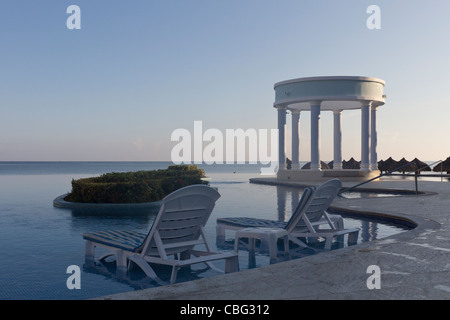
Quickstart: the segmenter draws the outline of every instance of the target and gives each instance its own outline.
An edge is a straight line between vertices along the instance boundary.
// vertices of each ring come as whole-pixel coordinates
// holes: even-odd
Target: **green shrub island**
[[[85,203],[139,203],[152,202],[162,200],[165,196],[178,189],[189,185],[198,184],[207,184],[207,182],[201,179],[205,177],[203,170],[194,165],[171,165],[166,169],[162,170],[129,172],[117,173],[116,172],[104,174],[98,177],[86,178],[76,180],[72,179],[72,191],[63,199],[70,202]]]

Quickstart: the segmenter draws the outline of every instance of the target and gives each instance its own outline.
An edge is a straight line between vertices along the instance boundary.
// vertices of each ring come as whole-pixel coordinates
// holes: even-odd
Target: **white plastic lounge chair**
[[[226,263],[225,272],[231,272],[238,271],[238,256],[232,252],[226,253],[213,252],[205,237],[204,227],[220,195],[215,189],[202,185],[192,185],[180,189],[165,197],[162,201],[162,205],[153,225],[147,234],[130,231],[102,231],[91,233],[86,233],[82,236],[86,241],[86,261],[93,261],[95,246],[106,248],[110,251],[105,256],[116,255],[116,264],[118,268],[127,268],[128,260],[134,262],[145,272],[147,276],[161,282],[151,267],[148,263],[160,264],[172,266],[171,283],[175,283],[178,269],[184,266],[200,263],[206,263],[209,267],[214,268],[210,261],[225,259]],[[193,250],[198,245],[203,245],[205,249],[201,250]]]
[[[270,220],[243,217],[229,218],[221,218],[217,219],[217,240],[220,244],[225,238],[225,230],[238,230],[244,228],[250,228],[254,227],[259,228],[281,228],[286,229],[290,240],[295,243],[303,247],[308,245],[298,238],[326,238],[325,249],[330,250],[334,237],[343,236],[348,233],[348,244],[355,244],[357,240],[359,229],[345,229],[343,223],[342,217],[335,215],[330,215],[326,211],[337,195],[342,186],[341,180],[333,179],[322,184],[316,188],[314,187],[306,188],[298,205],[288,222],[281,222]]]

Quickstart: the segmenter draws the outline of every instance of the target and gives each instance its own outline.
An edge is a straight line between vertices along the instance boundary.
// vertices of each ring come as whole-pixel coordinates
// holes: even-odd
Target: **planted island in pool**
[[[173,165],[165,169],[149,171],[123,172],[118,172],[108,173],[95,177],[72,180],[72,188],[71,192],[58,198],[66,203],[93,204],[128,204],[151,203],[162,200],[165,196],[180,188],[194,184],[206,184],[204,171],[195,165]]]

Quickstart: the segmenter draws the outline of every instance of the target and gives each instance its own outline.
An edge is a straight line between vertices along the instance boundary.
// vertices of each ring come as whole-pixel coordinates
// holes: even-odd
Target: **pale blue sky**
[[[2,0],[0,11],[0,161],[65,160],[134,160],[139,161],[170,160],[170,152],[175,143],[170,141],[171,133],[178,128],[193,130],[193,120],[202,120],[204,129],[215,128],[222,130],[236,128],[272,129],[277,127],[277,113],[273,107],[274,95],[273,84],[279,81],[307,76],[348,75],[377,77],[386,81],[387,104],[378,111],[378,159],[390,157],[411,159],[417,156],[426,161],[439,160],[450,156],[449,138],[450,132],[450,43],[447,38],[450,31],[450,1],[431,1],[295,0],[136,0],[130,1],[44,0],[40,1]],[[343,157],[360,159],[360,114],[356,111],[343,113]],[[332,160],[332,115],[324,112],[321,118],[321,160]],[[381,9],[381,30],[366,29],[367,7],[376,3]],[[81,30],[68,30],[66,8],[73,3],[81,8]],[[308,113],[303,113],[301,120],[302,144],[300,150],[302,160],[309,160]]]

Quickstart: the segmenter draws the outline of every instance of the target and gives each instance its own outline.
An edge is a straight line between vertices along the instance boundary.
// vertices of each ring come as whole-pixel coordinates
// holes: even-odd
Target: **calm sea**
[[[155,286],[153,282],[144,281],[136,274],[136,278],[120,279],[115,276],[113,263],[101,265],[93,269],[84,268],[84,246],[83,233],[100,230],[120,229],[135,230],[145,232],[149,229],[155,216],[155,211],[137,215],[96,214],[78,214],[66,209],[53,208],[53,199],[71,190],[71,180],[112,172],[165,169],[171,162],[0,162],[0,258],[0,299],[85,299]],[[207,236],[215,246],[215,225],[217,217],[244,216],[251,216],[276,220],[288,219],[302,192],[298,189],[252,184],[248,182],[250,178],[259,176],[260,165],[222,165],[208,166],[201,166],[211,179],[210,184],[218,189],[221,195],[207,225]],[[368,241],[404,231],[398,228],[371,222],[345,219],[345,224],[362,228],[360,241]],[[68,266],[79,266],[81,270],[81,289],[68,290],[66,282],[70,274],[66,273]],[[256,260],[250,262],[247,253],[240,251],[240,269],[269,264],[267,255],[257,255]],[[205,272],[200,268],[180,276],[182,281],[217,275],[217,271],[209,270]]]

